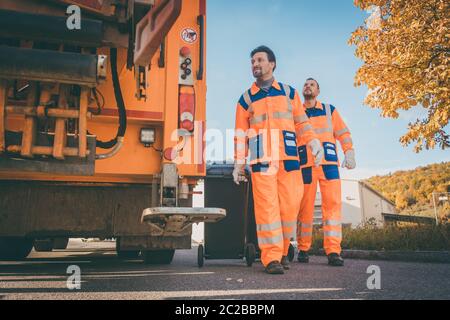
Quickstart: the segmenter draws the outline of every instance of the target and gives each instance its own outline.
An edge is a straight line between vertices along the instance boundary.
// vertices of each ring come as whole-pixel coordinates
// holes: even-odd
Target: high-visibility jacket
[[[353,144],[350,131],[342,119],[340,115],[334,106],[327,104],[323,104],[318,100],[315,107],[311,108],[306,108],[303,104],[303,109],[309,117],[313,129],[322,143],[324,148],[324,156],[321,165],[339,165],[338,154],[337,152],[336,139],[340,141],[344,153],[353,148]],[[299,149],[300,164],[302,168],[313,166],[314,160],[310,150],[307,146],[308,141],[302,138],[301,134],[298,141]]]
[[[301,132],[303,142],[308,142],[317,137],[313,132],[310,121],[303,108],[299,95],[295,89],[287,85],[274,81],[268,92],[261,89],[255,84],[241,96],[236,108],[235,145],[235,160],[243,164],[248,155],[250,164],[267,163],[274,161],[292,160],[298,162],[298,150],[297,139]]]

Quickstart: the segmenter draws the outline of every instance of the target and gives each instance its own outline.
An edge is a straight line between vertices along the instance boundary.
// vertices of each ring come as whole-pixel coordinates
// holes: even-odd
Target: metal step
[[[191,232],[191,227],[193,223],[198,223],[202,222],[211,223],[217,222],[226,217],[226,210],[218,208],[193,208],[171,207],[158,207],[154,208],[149,208],[143,211],[141,222],[146,223],[151,227],[151,236],[183,236]]]

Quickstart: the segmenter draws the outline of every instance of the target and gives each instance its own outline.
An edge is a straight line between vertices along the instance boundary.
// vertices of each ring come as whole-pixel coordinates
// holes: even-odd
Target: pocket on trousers
[[[324,144],[323,142],[324,151],[325,155],[324,156],[326,161],[337,162],[338,160],[336,146],[335,144],[327,142],[325,142]]]

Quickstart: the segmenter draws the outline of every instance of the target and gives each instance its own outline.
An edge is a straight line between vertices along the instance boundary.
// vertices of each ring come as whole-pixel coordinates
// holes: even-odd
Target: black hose
[[[121,90],[117,69],[117,48],[110,48],[110,60],[112,77],[114,90],[115,98],[117,105],[119,116],[119,125],[117,133],[115,138],[109,141],[105,142],[97,140],[97,147],[104,149],[110,149],[114,147],[117,143],[119,137],[124,137],[126,132],[127,124],[127,118],[125,106]]]

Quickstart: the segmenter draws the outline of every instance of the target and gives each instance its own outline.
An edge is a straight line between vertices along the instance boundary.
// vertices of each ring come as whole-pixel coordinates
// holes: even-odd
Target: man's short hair
[[[274,62],[275,64],[274,70],[272,71],[275,71],[276,67],[276,57],[274,53],[269,47],[263,45],[256,48],[251,52],[250,57],[253,58],[253,56],[257,53],[263,52],[267,54],[269,62]]]
[[[317,80],[313,78],[309,77],[311,78],[306,79],[306,81],[315,81],[318,87],[319,90],[320,88],[320,86]]]

